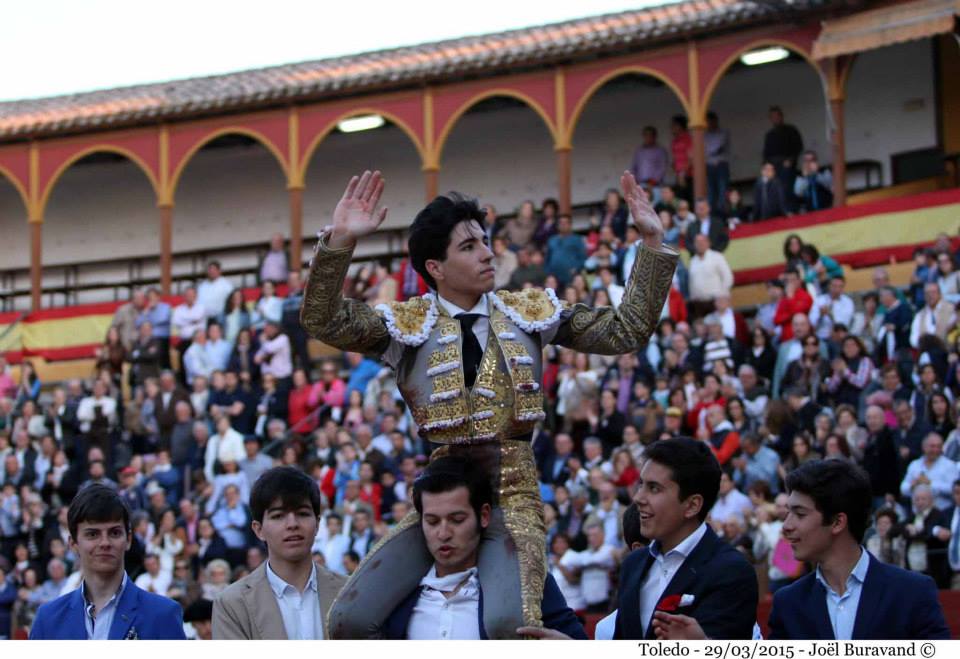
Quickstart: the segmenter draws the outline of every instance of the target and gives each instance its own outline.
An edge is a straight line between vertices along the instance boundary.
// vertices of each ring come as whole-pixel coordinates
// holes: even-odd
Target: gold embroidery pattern
[[[469,423],[470,405],[464,393],[465,389],[459,342],[460,327],[458,322],[444,315],[438,319],[438,328],[440,336],[456,336],[458,340],[442,345],[433,351],[427,358],[428,370],[456,363],[456,368],[431,376],[432,386],[432,394],[454,391],[459,391],[460,395],[448,400],[429,403],[420,415],[423,421],[416,419],[418,424],[432,442],[444,444],[463,443],[469,436]]]
[[[555,308],[546,293],[542,289],[530,288],[523,291],[515,292],[501,290],[495,293],[504,304],[517,312],[524,321],[529,322],[543,321],[548,319],[555,313]]]
[[[472,429],[471,436],[474,442],[492,441],[509,425],[512,406],[512,394],[509,380],[500,367],[498,345],[495,333],[496,323],[491,320],[491,330],[488,334],[487,343],[471,396],[472,420]],[[479,394],[481,390],[492,391],[495,396],[489,397]]]
[[[318,243],[314,259],[307,281],[301,313],[301,324],[310,336],[338,349],[372,355],[380,355],[389,347],[390,337],[383,319],[367,305],[357,300],[349,300],[342,297],[343,283],[352,258],[352,249],[329,250],[321,237]]]
[[[672,250],[656,251],[641,246],[638,252],[620,308],[605,307],[594,309],[582,304],[574,305],[566,322],[562,323],[555,339],[554,343],[582,352],[597,354],[623,354],[636,351],[645,344],[656,327],[664,304],[669,293],[673,275],[679,255]]]
[[[540,498],[532,449],[529,442],[510,440],[504,440],[501,447],[499,501],[504,514],[504,522],[516,546],[518,557],[524,625],[541,627],[542,623],[541,603],[543,596],[543,586],[546,577],[545,544],[546,529],[543,517],[543,505]]]
[[[403,335],[415,335],[421,332],[431,305],[430,301],[422,297],[417,297],[404,302],[390,302],[389,306],[392,312],[395,326]]]

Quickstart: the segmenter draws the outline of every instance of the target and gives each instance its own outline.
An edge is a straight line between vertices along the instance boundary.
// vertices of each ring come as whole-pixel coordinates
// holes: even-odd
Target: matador
[[[488,639],[518,638],[518,627],[541,627],[540,608],[546,574],[545,527],[531,442],[532,432],[545,417],[541,387],[543,348],[550,343],[587,353],[622,354],[638,351],[655,329],[672,281],[679,254],[662,244],[663,226],[631,174],[624,172],[620,186],[642,238],[619,308],[562,304],[551,289],[528,288],[518,291],[494,290],[493,259],[478,202],[455,193],[435,198],[415,218],[409,232],[409,259],[432,290],[423,296],[370,308],[363,302],[342,297],[343,285],[357,240],[375,231],[386,218],[387,208],[378,208],[385,182],[379,171],[352,178],[335,210],[332,224],[320,233],[305,292],[300,321],[311,336],[331,346],[376,357],[395,369],[400,392],[423,439],[442,446],[431,455],[463,454],[485,469],[492,481],[497,506],[478,550],[477,565],[483,599],[482,620]],[[327,623],[332,638],[379,638],[386,618],[419,583],[432,565],[416,511],[411,513],[369,552],[333,604]]]

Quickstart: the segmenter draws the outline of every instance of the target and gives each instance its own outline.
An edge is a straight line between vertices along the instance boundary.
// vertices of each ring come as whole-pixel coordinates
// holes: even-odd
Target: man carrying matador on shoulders
[[[332,225],[321,233],[310,272],[301,315],[302,326],[315,338],[338,349],[376,356],[396,370],[398,385],[423,438],[443,446],[433,454],[464,456],[486,471],[493,486],[495,508],[475,557],[482,596],[482,622],[488,639],[516,638],[519,626],[541,626],[541,603],[546,575],[545,531],[531,442],[532,431],[544,417],[541,383],[543,346],[552,343],[585,353],[620,354],[638,351],[656,329],[679,255],[662,244],[663,226],[631,174],[623,173],[620,186],[642,238],[620,307],[563,306],[552,290],[494,291],[493,256],[483,226],[484,213],[475,201],[455,193],[435,198],[416,216],[409,230],[409,255],[412,265],[432,289],[428,295],[372,308],[341,295],[356,241],[374,232],[386,218],[387,208],[377,209],[385,185],[379,171],[351,179],[335,210]],[[328,621],[331,638],[382,638],[384,621],[418,586],[433,564],[417,513],[412,513],[369,553],[333,605]]]

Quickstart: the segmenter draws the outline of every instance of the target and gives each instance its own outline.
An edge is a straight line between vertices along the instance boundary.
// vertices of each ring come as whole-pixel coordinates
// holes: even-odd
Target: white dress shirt
[[[653,614],[665,590],[686,559],[699,543],[707,532],[707,524],[702,522],[699,527],[665,555],[658,550],[659,544],[656,540],[650,547],[650,552],[654,557],[654,563],[651,565],[640,589],[640,615],[644,633],[649,629]]]
[[[410,640],[480,640],[479,611],[480,588],[476,568],[438,578],[435,564],[420,582],[422,589],[408,624],[406,637]],[[443,594],[455,590],[457,592],[448,598]]]
[[[825,579],[818,564],[816,572],[816,578],[823,586],[826,592],[826,604],[835,640],[851,640],[862,590],[869,566],[869,553],[861,547],[861,556],[848,577],[843,595],[837,594]]]
[[[302,594],[293,586],[277,576],[271,568],[268,559],[266,567],[266,574],[271,589],[276,597],[288,640],[320,640],[324,639],[315,565],[311,568],[311,575]]]

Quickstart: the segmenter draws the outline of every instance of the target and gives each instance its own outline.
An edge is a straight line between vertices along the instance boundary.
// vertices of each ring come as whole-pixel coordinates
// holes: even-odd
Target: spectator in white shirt
[[[710,240],[705,234],[697,234],[694,240],[694,253],[690,261],[689,270],[689,290],[691,302],[701,307],[701,313],[696,315],[703,315],[712,309],[714,298],[720,295],[729,295],[733,282],[733,274],[727,261],[720,252],[710,249]]]
[[[570,547],[570,540],[564,533],[557,533],[551,542],[549,558],[550,573],[556,581],[569,607],[578,613],[583,613],[586,609],[586,603],[583,597],[580,582],[579,554]]]
[[[832,277],[829,282],[827,292],[816,298],[809,314],[810,323],[814,326],[816,335],[823,340],[829,340],[833,329],[835,325],[842,325],[849,329],[852,324],[855,312],[855,306],[853,300],[844,293],[845,281],[842,277]]]
[[[938,433],[931,433],[922,441],[923,456],[914,460],[909,464],[900,488],[902,496],[909,498],[915,487],[920,484],[928,485],[932,490],[934,497],[934,503],[939,510],[946,510],[953,504],[952,493],[953,485],[960,475],[957,463],[943,456],[943,439]]]
[[[234,287],[221,273],[221,267],[219,261],[211,261],[207,267],[207,278],[197,286],[197,296],[206,313],[207,319],[216,318],[224,312],[227,300]]]
[[[197,289],[191,285],[184,292],[184,302],[174,308],[171,321],[172,326],[182,341],[189,342],[197,331],[206,328],[207,319],[204,307],[197,299]]]
[[[346,575],[346,570],[343,564],[343,555],[349,550],[350,538],[343,531],[343,519],[340,514],[332,512],[326,516],[326,540],[321,542],[319,548],[329,569],[337,574]]]
[[[720,528],[730,517],[735,517],[740,521],[745,523],[753,509],[753,504],[747,495],[737,489],[728,472],[724,471],[721,477],[719,495],[717,500],[709,514],[710,524],[716,529]]]
[[[261,346],[254,357],[254,362],[260,365],[262,374],[270,374],[279,381],[292,377],[292,367],[290,343],[288,337],[280,332],[280,328],[276,323],[268,322],[264,329]]]
[[[613,547],[605,543],[605,535],[603,525],[592,523],[587,525],[585,531],[588,543],[588,548],[578,554],[578,563],[581,573],[581,592],[587,606],[586,611],[592,613],[609,613],[611,582],[610,577],[611,571],[617,566]]]
[[[117,421],[117,404],[116,400],[107,395],[107,388],[105,383],[98,379],[93,386],[93,394],[81,400],[77,409],[77,418],[80,423],[80,430],[84,433],[90,433],[92,424],[96,420],[98,408],[101,415],[106,418],[108,427],[114,427]]]
[[[160,568],[160,558],[155,554],[148,554],[144,557],[143,564],[146,571],[139,575],[134,583],[139,588],[158,595],[165,596],[172,580],[172,576],[168,573],[163,572]]]

